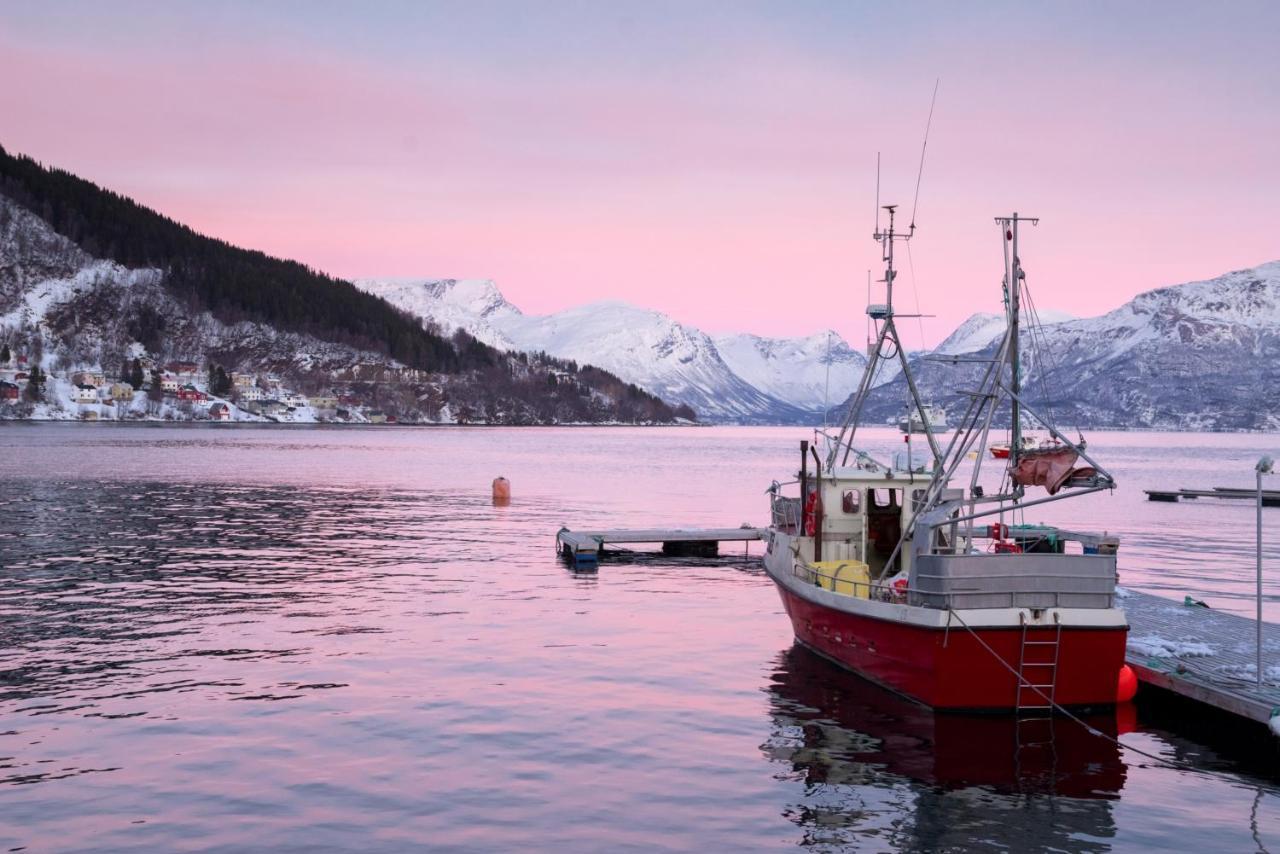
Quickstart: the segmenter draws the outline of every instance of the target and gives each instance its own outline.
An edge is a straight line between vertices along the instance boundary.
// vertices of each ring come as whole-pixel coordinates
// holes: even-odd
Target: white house
[[[97,386],[79,383],[74,386],[73,397],[76,403],[85,404],[99,403],[99,396]]]
[[[265,396],[263,391],[256,386],[252,385],[238,388],[239,400],[247,402],[254,402],[263,400]]]

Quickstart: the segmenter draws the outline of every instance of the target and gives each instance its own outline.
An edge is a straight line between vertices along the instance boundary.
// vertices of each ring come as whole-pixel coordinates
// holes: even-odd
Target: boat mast
[[[1024,274],[1021,268],[1018,253],[1018,229],[1020,221],[1030,221],[1033,225],[1038,223],[1038,218],[1021,217],[1015,211],[1012,216],[995,218],[1003,229],[1006,267],[1005,279],[1007,314],[1008,356],[1011,372],[1010,384],[1011,392],[1011,438],[1009,468],[1016,469],[1022,452],[1020,358],[1019,340],[1020,336],[1020,290]],[[1021,487],[1017,487],[1015,492],[1022,493]]]
[[[882,259],[886,264],[883,282],[887,288],[885,304],[867,305],[867,315],[873,321],[882,321],[879,333],[869,350],[867,366],[858,390],[842,425],[837,441],[830,447],[827,464],[828,472],[839,464],[847,464],[853,450],[853,438],[856,432],[859,415],[871,391],[873,379],[881,361],[887,359],[883,354],[885,343],[889,342],[901,364],[902,372],[910,394],[912,407],[918,414],[935,463],[941,465],[943,456],[921,399],[914,375],[897,332],[893,304],[893,284],[896,277],[894,266],[894,241],[911,239],[914,232],[914,224],[905,235],[895,231],[895,214],[897,205],[885,205],[889,220],[887,230],[881,230],[877,221],[877,229],[873,237],[882,247]],[[907,416],[910,429],[910,409]]]

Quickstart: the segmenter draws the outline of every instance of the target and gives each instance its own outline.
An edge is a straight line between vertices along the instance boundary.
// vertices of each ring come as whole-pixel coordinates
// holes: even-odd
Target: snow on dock
[[[556,535],[557,551],[577,568],[597,566],[600,553],[608,545],[633,544],[661,544],[663,553],[675,556],[715,557],[718,553],[718,544],[722,542],[748,542],[764,539],[765,529],[744,526],[737,528],[694,529],[660,529],[573,531],[563,527]]]
[[[1263,685],[1256,683],[1256,623],[1253,619],[1126,589],[1118,596],[1130,624],[1126,661],[1141,681],[1240,716],[1268,724],[1280,710],[1280,625],[1263,623]]]
[[[1144,490],[1149,501],[1164,502],[1176,502],[1182,499],[1217,498],[1257,501],[1257,490],[1225,487],[1216,487],[1210,490],[1197,489]],[[1261,499],[1263,506],[1280,506],[1280,491],[1264,490]]]

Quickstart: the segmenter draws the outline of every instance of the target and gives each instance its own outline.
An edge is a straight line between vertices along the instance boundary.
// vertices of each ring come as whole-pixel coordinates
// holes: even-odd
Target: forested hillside
[[[660,423],[697,417],[688,406],[673,408],[658,397],[603,370],[538,354],[501,351],[465,333],[448,335],[372,295],[300,264],[210,238],[108,189],[0,148],[0,343],[9,355],[0,360],[0,381],[10,384],[0,418],[204,418],[221,402],[234,419],[321,420],[523,424],[582,422]],[[141,360],[155,366],[196,365],[181,385],[158,368],[146,386],[157,389],[150,406],[107,401],[107,389],[126,378],[119,366]],[[230,390],[202,381],[207,376],[239,374],[248,383]]]
[[[129,268],[157,268],[167,271],[166,285],[177,297],[194,299],[197,305],[227,323],[250,320],[387,355],[412,367],[438,372],[451,372],[493,364],[496,353],[483,345],[459,354],[448,340],[428,330],[382,300],[299,263],[236,247],[199,233],[125,197],[62,170],[45,167],[30,157],[10,154],[0,146],[0,192],[30,210],[93,257],[111,260]]]

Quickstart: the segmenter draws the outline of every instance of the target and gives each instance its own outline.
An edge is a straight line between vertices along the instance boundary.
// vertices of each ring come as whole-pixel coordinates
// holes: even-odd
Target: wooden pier
[[[748,542],[764,539],[764,529],[744,526],[737,528],[694,529],[658,529],[573,531],[563,527],[556,535],[557,551],[576,568],[593,568],[598,564],[600,553],[609,545],[661,544],[663,554],[674,556],[714,557],[718,555],[718,545],[722,542]]]
[[[1211,489],[1144,490],[1149,501],[1164,502],[1176,502],[1182,499],[1192,499],[1209,498],[1246,500],[1252,502],[1257,500],[1257,490],[1244,488],[1216,487]],[[1264,490],[1262,494],[1262,505],[1270,507],[1280,507],[1280,491]]]
[[[1228,712],[1266,724],[1280,711],[1280,626],[1264,622],[1263,685],[1256,684],[1256,623],[1252,619],[1135,591],[1126,591],[1119,604],[1125,609],[1130,628],[1126,660],[1141,681]]]

